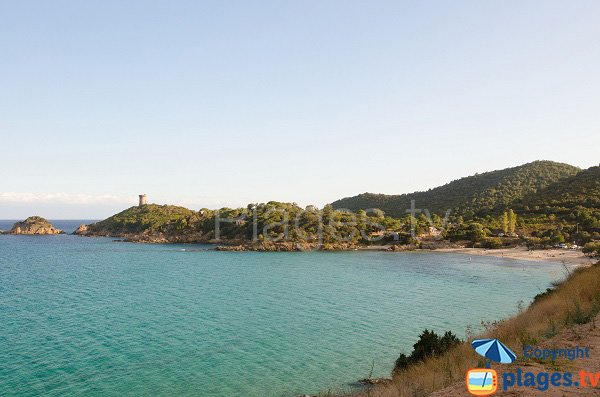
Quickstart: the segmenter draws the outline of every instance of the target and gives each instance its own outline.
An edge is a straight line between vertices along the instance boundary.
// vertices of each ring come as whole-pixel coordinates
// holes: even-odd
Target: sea
[[[208,245],[153,245],[120,242],[110,238],[67,236],[22,236],[0,235],[0,396],[190,396],[225,397],[285,397],[331,390],[352,390],[360,378],[389,375],[400,352],[409,353],[424,328],[440,333],[449,330],[461,337],[481,329],[481,323],[508,317],[565,274],[558,264],[446,253],[424,252],[389,253],[385,252],[218,252]],[[55,226],[70,232],[89,220],[56,221]],[[0,221],[0,229],[8,230],[14,221]]]

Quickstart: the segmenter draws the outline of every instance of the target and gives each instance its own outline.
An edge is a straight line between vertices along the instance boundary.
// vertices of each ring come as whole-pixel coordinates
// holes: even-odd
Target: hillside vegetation
[[[579,220],[583,223],[591,221],[591,217],[600,218],[600,166],[595,166],[580,172],[574,175],[556,182],[534,193],[525,196],[514,203],[515,207],[524,213],[537,214],[554,214],[558,216],[571,217],[575,218],[578,212],[588,213],[590,215],[590,221],[583,218]]]
[[[383,210],[385,214],[394,217],[402,217],[406,215],[406,209],[411,208],[411,200],[415,200],[417,208],[426,208],[433,214],[444,215],[449,208],[454,214],[460,214],[466,217],[481,216],[498,209],[506,209],[515,201],[522,198],[528,194],[536,192],[564,178],[575,175],[580,169],[571,165],[549,161],[536,161],[516,167],[493,171],[462,178],[424,192],[419,192],[397,195],[390,195],[366,193],[332,202],[334,208],[343,208],[355,211],[361,209],[377,208]]]
[[[400,230],[403,224],[398,220],[376,214],[369,216],[365,214],[351,214],[333,210],[330,205],[320,209],[310,206],[303,209],[294,203],[284,203],[272,201],[267,203],[251,204],[243,208],[223,208],[219,210],[204,209],[197,211],[175,206],[150,204],[129,208],[102,221],[79,228],[76,234],[91,236],[102,236],[123,237],[133,241],[154,242],[213,242],[217,241],[243,243],[253,240],[260,241],[318,243],[328,247],[348,248],[356,244],[365,236],[377,229],[372,225],[376,223],[391,230]],[[277,247],[267,246],[269,250]]]
[[[321,209],[311,206],[302,209],[295,203],[267,202],[239,208],[205,209],[197,211],[175,206],[152,204],[132,207],[105,220],[79,229],[76,234],[122,237],[134,241],[159,242],[211,242],[220,241],[242,245],[251,242],[262,250],[291,250],[299,248],[297,244],[307,244],[325,249],[341,249],[354,248],[358,245],[393,245],[390,249],[436,248],[445,243],[490,248],[526,244],[531,248],[543,248],[563,244],[594,244],[600,240],[600,166],[581,171],[569,165],[546,161],[539,161],[517,167],[466,177],[429,191],[397,196],[375,195],[368,194],[340,200]],[[417,207],[430,209],[431,218],[423,211],[413,215],[405,213],[414,198]],[[449,207],[452,211],[447,219],[442,216]],[[590,253],[597,251],[593,246],[589,246]],[[253,249],[247,245],[238,249]]]
[[[125,234],[146,233],[165,233],[183,231],[187,225],[197,217],[198,213],[183,207],[167,205],[148,204],[147,205],[131,207],[104,220],[88,226],[89,232],[116,236]]]

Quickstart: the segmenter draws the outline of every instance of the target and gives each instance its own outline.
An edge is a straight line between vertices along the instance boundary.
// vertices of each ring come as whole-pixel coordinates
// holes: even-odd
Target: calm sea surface
[[[313,393],[332,387],[347,388],[350,383],[367,375],[374,360],[376,375],[387,375],[400,351],[409,352],[420,331],[428,327],[440,332],[450,329],[463,338],[467,326],[515,314],[519,299],[528,303],[533,296],[563,276],[559,265],[436,253],[341,252],[337,253],[245,253],[204,251],[205,245],[146,245],[114,242],[110,239],[63,236],[0,236],[0,396],[150,396],[274,397]],[[56,221],[55,225],[71,232],[83,221],[68,223]],[[11,222],[0,222],[0,229],[9,229]]]

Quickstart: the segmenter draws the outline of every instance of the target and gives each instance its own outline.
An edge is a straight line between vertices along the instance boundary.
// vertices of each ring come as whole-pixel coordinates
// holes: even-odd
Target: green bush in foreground
[[[394,371],[396,371],[404,369],[415,363],[425,360],[427,358],[441,355],[463,342],[460,339],[450,331],[446,331],[443,336],[440,336],[433,331],[425,329],[421,334],[418,341],[413,346],[413,352],[408,356],[402,353],[396,361]]]

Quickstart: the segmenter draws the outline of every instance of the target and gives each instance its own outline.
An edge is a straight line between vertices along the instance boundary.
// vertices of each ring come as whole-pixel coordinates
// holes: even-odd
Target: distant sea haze
[[[425,252],[403,253],[367,252],[223,252],[203,250],[211,246],[119,243],[104,237],[87,238],[70,235],[42,236],[0,235],[0,313],[2,317],[0,340],[0,394],[4,397],[52,395],[77,396],[165,395],[227,397],[275,397],[315,394],[331,387],[345,389],[368,375],[374,362],[374,376],[388,376],[399,353],[409,353],[420,332],[426,328],[440,332],[450,330],[464,338],[466,328],[515,314],[520,301],[528,302],[563,274],[559,264],[515,261],[499,258]],[[55,221],[55,225],[70,231],[85,221]]]

